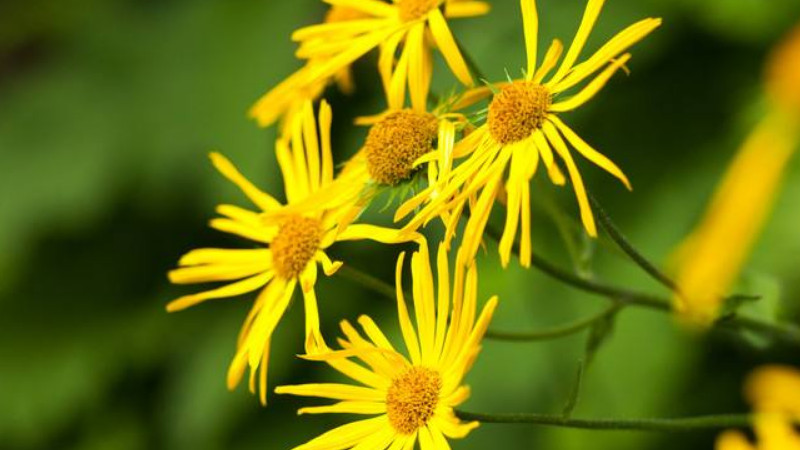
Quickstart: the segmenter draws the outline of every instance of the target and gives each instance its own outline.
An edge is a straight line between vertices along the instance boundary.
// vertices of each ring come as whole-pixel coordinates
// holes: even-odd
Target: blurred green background
[[[239,245],[237,241],[205,228],[216,203],[246,200],[210,168],[206,152],[220,148],[256,183],[279,194],[281,183],[272,148],[274,129],[260,130],[244,115],[251,102],[298,66],[288,36],[296,27],[320,21],[325,5],[315,0],[3,0],[0,4],[0,396],[0,449],[290,448],[343,421],[344,417],[296,417],[297,400],[273,395],[266,410],[242,388],[229,394],[223,380],[250,297],[212,302],[172,316],[163,311],[166,302],[197,287],[169,287],[165,275],[182,253],[193,247]],[[627,172],[636,189],[630,194],[595,167],[580,162],[588,183],[621,227],[646,254],[662,263],[696,222],[725,165],[759,115],[762,63],[771,45],[800,19],[800,3],[794,0],[609,0],[589,46],[595,48],[622,27],[647,16],[663,16],[664,26],[634,49],[630,76],[618,75],[593,103],[566,118],[583,137],[610,156]],[[763,362],[797,362],[796,353],[768,342],[717,333],[706,336],[689,335],[661,312],[626,309],[587,373],[576,415],[583,417],[660,417],[746,411],[739,388],[747,372]],[[554,341],[516,344],[489,341],[468,380],[474,395],[464,408],[484,412],[559,412],[566,400],[587,337],[578,335]],[[771,221],[742,277],[740,290],[765,296],[752,310],[766,318],[798,321],[800,234],[800,165],[794,159]],[[605,301],[558,284],[535,271],[500,270],[492,243],[481,265],[481,299],[499,293],[502,302],[493,326],[505,330],[532,330],[565,323],[600,310]],[[527,448],[562,450],[711,449],[714,433],[666,434],[562,430],[525,426],[485,424],[454,449]],[[543,185],[537,194],[534,245],[552,261],[621,285],[662,292],[608,244],[579,242],[584,257],[570,258],[552,215],[540,205],[553,199],[566,213],[566,235],[577,236],[577,209],[569,192]],[[491,16],[455,22],[454,30],[490,78],[499,80],[523,66],[524,48],[517,0],[494,0]],[[391,303],[341,277],[321,280],[318,287],[325,331],[333,337],[338,320],[367,312],[396,335],[396,319]],[[381,107],[373,56],[356,65],[357,95],[345,98],[332,91],[336,150],[339,160],[356,151],[366,131],[348,126],[354,115],[376,113]],[[292,358],[301,348],[302,307],[292,307],[273,342],[270,385],[331,379],[331,370]],[[585,2],[581,0],[540,0],[543,45],[553,37],[572,38]],[[359,243],[334,247],[335,256],[390,281],[398,248]],[[437,90],[455,86],[438,58]],[[369,220],[387,217],[373,210]]]

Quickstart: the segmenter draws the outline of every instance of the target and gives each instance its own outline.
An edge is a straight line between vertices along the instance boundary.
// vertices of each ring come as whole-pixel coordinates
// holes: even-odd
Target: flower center
[[[441,0],[399,0],[397,5],[399,9],[399,16],[402,21],[407,22],[419,19],[425,16],[430,11],[438,6]]]
[[[391,113],[371,127],[365,143],[365,148],[368,171],[373,179],[381,184],[394,185],[409,178],[413,172],[413,163],[420,157],[433,150],[438,133],[438,119],[430,113],[414,111],[407,109]]]
[[[397,432],[407,435],[411,434],[418,429],[424,426],[433,415],[438,404],[442,381],[438,372],[424,367],[414,366],[398,377],[393,380],[386,397],[387,415],[390,423]]]
[[[297,277],[303,271],[318,249],[321,239],[321,225],[319,220],[295,215],[287,217],[280,225],[278,232],[270,244],[273,260],[274,269],[278,276],[285,279],[291,279]]]
[[[500,92],[495,95],[489,107],[488,122],[491,135],[499,144],[508,144],[520,141],[527,138],[542,126],[551,104],[551,96],[548,90],[542,85],[528,81],[516,81],[503,87]]]

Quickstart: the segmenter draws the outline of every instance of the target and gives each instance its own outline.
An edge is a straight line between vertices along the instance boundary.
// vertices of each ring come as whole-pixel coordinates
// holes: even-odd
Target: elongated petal
[[[339,400],[373,402],[381,402],[385,401],[385,393],[375,389],[344,384],[326,383],[319,383],[315,384],[289,385],[275,387],[276,394],[289,394],[297,396],[326,398],[330,399]]]
[[[386,404],[382,402],[344,401],[333,405],[312,407],[305,407],[298,410],[298,414],[318,414],[335,413],[358,414],[364,414],[368,415],[383,414],[386,412]]]
[[[296,447],[292,450],[339,450],[353,447],[363,440],[378,432],[383,428],[389,426],[385,416],[380,416],[375,418],[354,422],[341,426],[323,434],[307,443]]]
[[[220,173],[233,183],[237,185],[248,198],[257,206],[265,211],[279,208],[280,204],[271,196],[257,188],[239,172],[231,162],[221,154],[213,151],[210,155],[212,163]]]
[[[537,60],[538,36],[538,31],[539,23],[535,0],[521,0],[521,5],[527,57],[527,66],[526,77],[529,81],[533,78],[536,71]]]
[[[567,100],[554,103],[549,109],[552,112],[564,112],[573,110],[581,106],[590,100],[602,89],[617,70],[625,65],[631,58],[631,54],[626,54],[616,60],[611,64],[600,74],[595,78],[582,90]]]
[[[173,312],[182,310],[206,300],[213,299],[226,298],[236,296],[259,289],[270,281],[275,274],[271,273],[264,273],[218,288],[196,294],[189,295],[181,297],[171,302],[167,306],[167,312]]]
[[[473,82],[466,63],[450,30],[444,17],[439,9],[435,8],[429,13],[428,22],[435,41],[445,60],[455,76],[466,86],[472,86]]]
[[[582,222],[588,234],[592,237],[597,237],[596,226],[581,175],[566,145],[553,125],[546,121],[544,127],[544,131],[548,139],[564,162],[567,167],[579,205]]]
[[[580,26],[561,65],[553,77],[551,81],[556,83],[562,79],[572,68],[584,46],[602,9],[605,0],[589,0],[586,7]]]
[[[608,158],[595,150],[575,133],[575,132],[554,115],[549,115],[547,120],[555,125],[574,148],[584,157],[596,165],[600,167],[618,179],[625,185],[628,190],[632,190],[631,184],[620,168]]]

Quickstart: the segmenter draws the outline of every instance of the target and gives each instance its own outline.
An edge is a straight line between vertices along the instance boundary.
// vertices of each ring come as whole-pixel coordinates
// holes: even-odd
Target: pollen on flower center
[[[295,215],[287,217],[280,225],[278,232],[270,244],[273,261],[273,266],[278,276],[285,279],[295,278],[301,273],[319,248],[321,237],[321,225],[319,220]]]
[[[552,101],[551,93],[541,84],[528,81],[516,81],[503,87],[500,92],[495,95],[489,107],[488,122],[490,132],[495,141],[501,144],[508,144],[520,141],[529,137],[535,131],[542,126]]]
[[[419,19],[423,17],[434,8],[438,7],[440,0],[399,0],[397,6],[399,9],[399,16],[402,21],[407,22]]]
[[[440,375],[437,371],[423,367],[414,366],[401,375],[394,379],[388,390],[386,398],[387,415],[390,423],[397,432],[407,435],[426,425],[429,419],[433,416],[439,401],[439,396],[442,386],[442,380]]]
[[[407,109],[391,113],[371,127],[365,143],[365,151],[368,171],[372,178],[380,184],[395,185],[411,176],[413,171],[413,163],[420,157],[433,150],[434,143],[438,134],[438,121],[436,117],[429,113]]]

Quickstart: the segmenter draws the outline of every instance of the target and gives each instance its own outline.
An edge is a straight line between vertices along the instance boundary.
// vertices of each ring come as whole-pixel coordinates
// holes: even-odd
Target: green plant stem
[[[469,52],[465,51],[465,48],[457,37],[454,36],[455,41],[457,46],[463,57],[467,67],[474,77],[478,79],[478,81],[482,81],[489,82],[480,68],[477,63]]]
[[[344,265],[338,270],[337,274],[342,276],[367,288],[380,295],[384,296],[393,301],[396,299],[396,295],[395,288],[389,284],[378,278],[361,270],[349,265]]]
[[[599,321],[616,312],[620,309],[620,305],[615,303],[602,311],[594,315],[563,326],[538,331],[528,332],[512,332],[488,330],[484,337],[490,339],[519,342],[555,339],[571,335],[582,331],[590,327]]]
[[[592,194],[588,192],[588,197],[599,223],[608,235],[618,246],[622,251],[630,257],[632,261],[654,279],[669,289],[674,292],[678,292],[677,284],[662,272],[636,249],[619,230],[604,209]]]
[[[616,430],[670,432],[688,432],[702,430],[718,430],[730,428],[746,428],[751,426],[752,416],[747,414],[735,415],[731,414],[702,416],[681,418],[625,419],[591,419],[567,418],[562,416],[530,413],[511,413],[493,414],[468,412],[457,410],[456,415],[464,421],[478,421],[484,423],[528,424],[559,427],[598,430]]]
[[[621,304],[637,306],[668,312],[672,310],[671,301],[665,298],[648,294],[616,287],[581,278],[552,264],[537,254],[533,253],[531,259],[531,265],[548,275],[578,289],[612,299]],[[795,325],[786,323],[778,324],[771,323],[749,316],[737,314],[719,319],[713,326],[717,327],[735,330],[745,330],[750,331],[800,347],[800,329]],[[485,234],[499,243],[500,233],[490,226],[486,226]],[[518,246],[516,243],[513,248],[514,253],[518,255]]]

